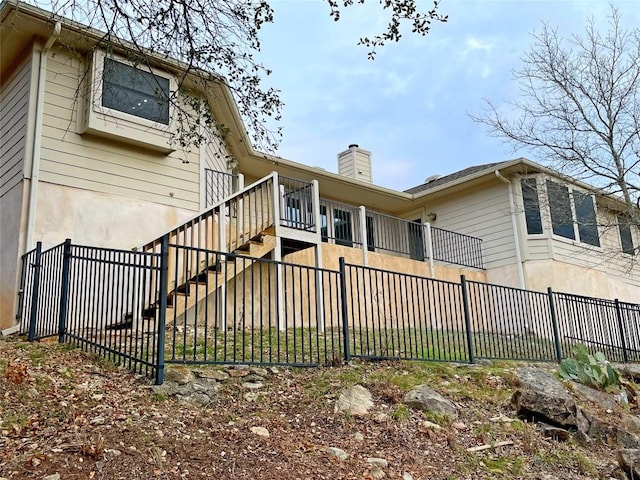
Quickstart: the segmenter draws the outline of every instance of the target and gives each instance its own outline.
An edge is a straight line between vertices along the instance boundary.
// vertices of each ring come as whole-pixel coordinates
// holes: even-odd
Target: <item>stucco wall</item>
[[[195,211],[115,195],[52,184],[47,182],[40,182],[38,191],[37,214],[34,238],[43,242],[44,249],[70,238],[73,243],[102,247],[129,249],[155,239],[180,222],[193,215]]]
[[[640,303],[640,287],[629,282],[625,282],[616,276],[612,276],[601,270],[550,260],[544,261],[533,261],[525,262],[525,273],[529,289],[539,291],[545,291],[550,285],[556,292],[562,292],[607,299],[616,299],[633,303]]]
[[[0,198],[0,329],[7,328],[15,323],[15,307],[17,298],[19,265],[20,239],[20,233],[24,228],[26,219],[22,220],[23,192],[23,182],[22,180]]]

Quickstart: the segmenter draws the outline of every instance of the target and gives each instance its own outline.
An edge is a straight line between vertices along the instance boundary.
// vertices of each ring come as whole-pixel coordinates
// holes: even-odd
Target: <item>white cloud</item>
[[[463,52],[463,55],[473,51],[483,51],[487,53],[491,53],[496,46],[493,41],[483,40],[477,38],[472,36],[466,39],[465,44],[466,48]]]

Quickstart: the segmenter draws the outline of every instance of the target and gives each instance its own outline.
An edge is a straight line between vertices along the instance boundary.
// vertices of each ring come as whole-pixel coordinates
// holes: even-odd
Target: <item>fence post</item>
[[[432,228],[430,223],[428,221],[423,225],[425,226],[426,238],[427,255],[428,255],[430,278],[434,278],[434,272],[435,270],[433,253],[434,251],[433,247]]]
[[[360,231],[360,235],[362,243],[363,263],[364,266],[368,266],[368,234],[366,222],[366,209],[362,204],[359,208],[360,226],[359,224]]]
[[[474,346],[472,334],[472,330],[469,306],[468,293],[467,283],[465,275],[461,275],[461,284],[463,305],[463,309],[465,320],[465,325],[467,340],[467,345],[469,358],[469,362],[473,364],[475,361]]]
[[[621,343],[623,355],[623,362],[628,364],[628,356],[625,339],[624,326],[620,307],[620,303],[618,299],[615,299],[616,315],[617,317],[620,334]]]
[[[63,260],[61,284],[58,332],[58,342],[63,344],[66,331],[68,308],[69,275],[71,256],[71,239],[66,239],[64,244],[63,253]]]
[[[35,263],[33,266],[34,270],[34,277],[32,285],[32,295],[30,317],[28,335],[28,341],[34,341],[36,330],[37,311],[39,296],[39,281],[41,266],[42,243],[39,240],[36,244]]]
[[[341,311],[343,332],[344,352],[344,356],[345,362],[351,362],[351,357],[349,341],[348,313],[347,302],[346,275],[345,258],[340,256],[339,261],[340,294],[341,296]]]
[[[165,362],[164,361],[165,337],[166,316],[168,289],[168,263],[169,235],[167,234],[162,237],[161,243],[160,274],[159,303],[157,330],[157,352],[156,375],[155,384],[160,385],[163,383]]]
[[[557,315],[553,298],[553,292],[551,287],[548,287],[548,298],[552,323],[554,338],[555,347],[556,353],[556,359],[559,364],[562,360],[562,354],[560,338],[557,317]]]

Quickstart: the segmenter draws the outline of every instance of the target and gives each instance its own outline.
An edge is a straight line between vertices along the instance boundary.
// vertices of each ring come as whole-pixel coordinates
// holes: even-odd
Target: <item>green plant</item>
[[[569,379],[588,386],[603,390],[613,391],[620,389],[620,379],[617,373],[611,366],[601,351],[592,356],[584,345],[578,344],[574,350],[574,357],[562,360],[558,367],[558,372],[562,378]]]

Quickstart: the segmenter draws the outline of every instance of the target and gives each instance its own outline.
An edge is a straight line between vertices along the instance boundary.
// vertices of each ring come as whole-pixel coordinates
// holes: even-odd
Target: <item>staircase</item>
[[[254,264],[253,259],[259,259],[271,253],[272,259],[279,261],[281,257],[280,238],[290,238],[316,244],[320,244],[320,234],[316,230],[314,212],[318,211],[317,188],[314,194],[314,184],[279,176],[274,172],[224,199],[142,247],[142,252],[161,254],[162,243],[168,241],[168,272],[166,289],[160,289],[160,274],[155,276],[150,287],[155,292],[167,291],[166,323],[187,323],[198,322],[197,318],[186,320],[192,310],[198,312],[197,304],[215,294],[221,296],[221,301],[215,305],[222,305],[215,314],[218,326],[224,326],[225,299],[227,284]],[[159,303],[158,298],[155,303],[142,308],[144,318],[155,319]],[[132,314],[126,314],[125,320],[134,324]]]
[[[167,317],[169,321],[190,311],[199,301],[203,300],[218,290],[229,281],[254,264],[249,258],[261,258],[272,252],[276,247],[276,237],[269,235],[261,234],[228,254],[222,254],[212,255],[208,258],[200,262],[200,268],[198,274],[193,276],[189,280],[170,291],[167,301]]]

